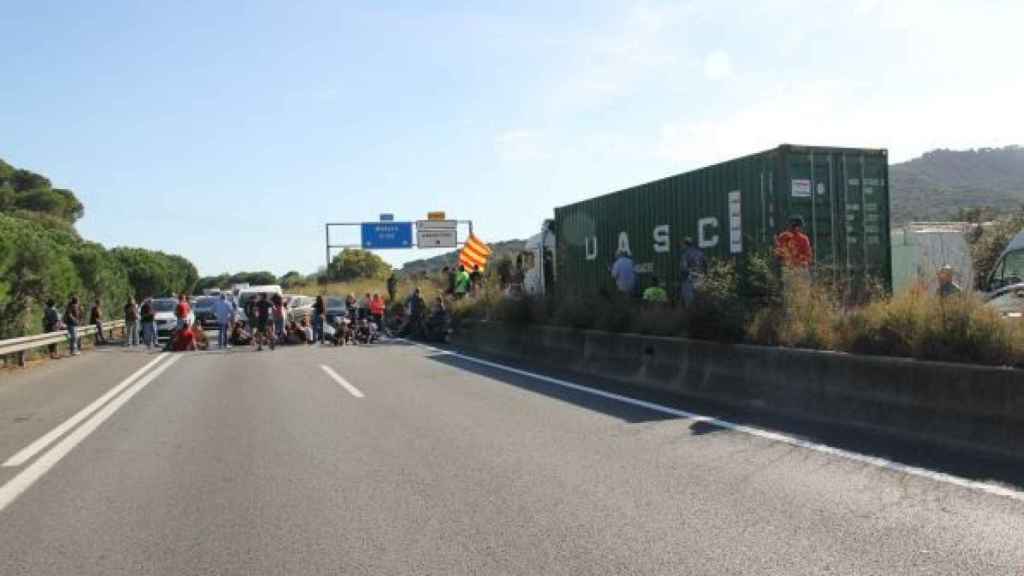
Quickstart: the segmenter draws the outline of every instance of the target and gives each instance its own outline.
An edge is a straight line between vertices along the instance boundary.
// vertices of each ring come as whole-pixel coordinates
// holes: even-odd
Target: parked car
[[[218,298],[216,297],[203,296],[196,299],[192,306],[193,312],[195,319],[203,329],[216,328],[217,326],[216,317],[214,313],[214,305]]]
[[[349,317],[345,303],[345,299],[340,297],[325,297],[325,314],[327,323],[333,325],[337,318],[344,318]]]
[[[178,298],[154,298],[152,302],[155,314],[155,321],[157,325],[157,332],[158,338],[169,338],[176,328],[177,324],[177,319],[175,315],[175,310],[178,304]],[[195,322],[195,312],[193,311],[188,318],[190,322]]]
[[[265,294],[269,300],[274,294],[283,295],[282,288],[278,285],[266,285],[264,286],[253,286],[242,290],[238,296],[238,319],[247,325],[250,324],[246,311],[249,304],[259,298],[260,294]]]
[[[303,318],[308,317],[312,322],[314,298],[302,295],[285,295],[288,308],[288,320],[300,323]]]

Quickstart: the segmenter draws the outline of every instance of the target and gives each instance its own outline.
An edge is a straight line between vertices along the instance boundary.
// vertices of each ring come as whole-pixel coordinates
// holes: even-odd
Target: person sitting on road
[[[195,343],[196,349],[201,350],[208,350],[209,346],[209,340],[207,335],[201,326],[199,322],[195,322],[190,325],[190,329],[192,330]]]
[[[302,318],[301,324],[299,328],[302,332],[304,336],[306,343],[311,344],[314,342],[314,332],[309,320],[308,316]]]
[[[284,343],[290,345],[297,345],[306,343],[306,334],[295,321],[290,321],[287,326],[286,333],[284,339]]]
[[[240,321],[236,321],[232,328],[230,339],[231,344],[236,346],[249,345],[252,341],[251,333],[246,329],[244,323]]]
[[[185,324],[183,328],[179,329],[174,336],[169,342],[172,351],[195,351],[197,348],[196,336],[192,326]]]

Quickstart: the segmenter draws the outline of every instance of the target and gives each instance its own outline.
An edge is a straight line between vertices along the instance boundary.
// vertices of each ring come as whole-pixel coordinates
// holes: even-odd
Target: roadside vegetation
[[[1007,320],[972,294],[940,298],[919,287],[893,297],[870,285],[853,288],[824,281],[812,282],[804,277],[781,275],[766,256],[753,256],[737,266],[723,261],[713,262],[692,311],[670,306],[646,304],[616,296],[557,299],[506,298],[499,292],[496,275],[489,276],[481,296],[452,304],[456,324],[467,321],[498,321],[514,326],[542,324],[624,333],[695,338],[725,342],[839,351],[860,354],[908,357],[915,359],[997,365],[1024,366],[1024,325]]]
[[[45,176],[14,167],[0,160],[0,339],[38,333],[42,330],[41,318],[46,299],[53,298],[61,308],[72,294],[76,294],[86,306],[98,297],[103,300],[107,315],[115,316],[129,297],[162,296],[191,289],[199,278],[195,266],[184,257],[138,248],[120,247],[108,250],[102,245],[82,239],[73,226],[84,213],[84,207],[70,190],[55,188]]]

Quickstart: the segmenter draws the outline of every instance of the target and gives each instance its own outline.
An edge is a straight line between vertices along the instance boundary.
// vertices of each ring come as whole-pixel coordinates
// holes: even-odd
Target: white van
[[[237,300],[238,312],[238,319],[249,325],[249,322],[245,311],[250,302],[259,298],[260,294],[265,294],[269,300],[275,294],[283,296],[283,292],[281,286],[277,285],[263,285],[261,286],[251,286],[243,289],[239,292]]]

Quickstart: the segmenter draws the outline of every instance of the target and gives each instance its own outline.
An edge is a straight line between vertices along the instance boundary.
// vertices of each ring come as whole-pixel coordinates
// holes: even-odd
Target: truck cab
[[[984,287],[985,297],[989,304],[1006,318],[1020,319],[1024,317],[1024,231],[1020,231],[1010,242],[1001,254],[988,278]]]
[[[527,239],[524,248],[516,257],[516,277],[521,280],[521,287],[525,294],[532,296],[542,296],[552,290],[556,279],[555,274],[556,257],[555,252],[556,239],[553,230],[553,221],[547,220],[543,224],[540,232]]]

